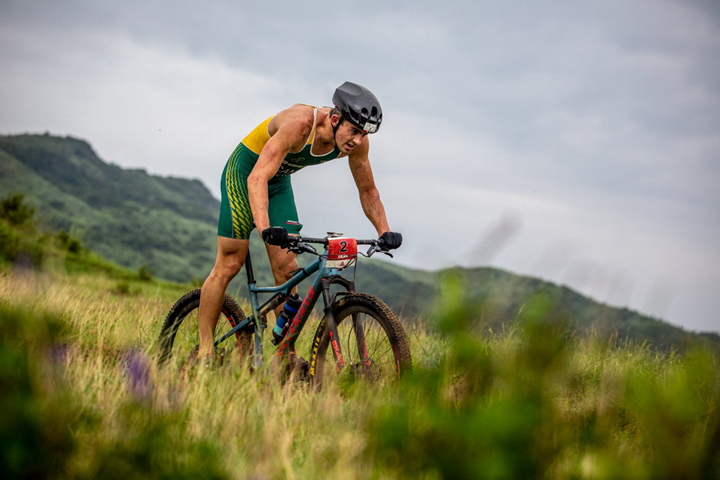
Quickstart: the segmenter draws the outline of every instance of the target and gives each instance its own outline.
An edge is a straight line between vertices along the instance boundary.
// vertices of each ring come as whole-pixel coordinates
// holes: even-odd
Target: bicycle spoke
[[[175,364],[181,364],[186,363],[196,350],[199,344],[199,334],[198,327],[199,317],[196,310],[192,310],[182,321],[178,326],[175,332],[173,344],[173,350],[175,353]],[[221,312],[218,318],[214,340],[221,337],[232,328],[232,324],[225,315]],[[222,344],[225,349],[225,355],[238,346],[234,336],[231,336]]]
[[[347,366],[339,373],[333,367],[334,361],[328,335],[325,330],[318,329],[318,335],[322,335],[319,345],[316,368],[313,376],[320,389],[325,379],[334,379],[342,384],[348,381],[352,383],[358,380],[367,381],[371,384],[383,384],[396,379],[411,368],[407,344],[401,329],[398,321],[392,312],[379,300],[366,294],[353,294],[344,301],[334,313],[334,317],[342,343],[342,347]]]
[[[373,358],[383,358],[387,353],[391,353],[392,351],[392,346],[388,346],[388,348],[380,355],[376,357],[375,355]]]
[[[378,348],[382,345],[383,339],[380,332],[376,332],[376,341],[373,346],[372,353],[370,353],[370,356],[374,357],[376,352]]]
[[[367,348],[364,322],[360,320],[360,314],[352,314],[352,325],[355,332],[356,345],[358,353],[358,363],[362,365],[365,369],[370,365],[367,353]]]
[[[385,366],[394,366],[394,360],[391,355],[386,355],[393,350],[386,333],[373,316],[363,312],[356,312],[342,319],[338,319],[338,329],[341,333],[343,353],[346,357],[347,365],[352,366],[355,374],[362,372],[376,376],[383,371],[389,371],[393,369]],[[326,355],[326,362],[333,362],[333,357],[329,348]],[[363,348],[367,354],[366,358],[363,353]],[[357,338],[359,333],[362,338]],[[372,369],[366,372],[368,368]]]
[[[351,363],[355,363],[355,358],[354,354],[356,349],[349,347],[353,344],[352,340],[352,336],[353,337],[357,338],[357,333],[355,329],[354,321],[352,325],[351,323],[351,328],[348,329],[347,340],[345,344],[347,346],[344,351],[345,351],[348,359]]]

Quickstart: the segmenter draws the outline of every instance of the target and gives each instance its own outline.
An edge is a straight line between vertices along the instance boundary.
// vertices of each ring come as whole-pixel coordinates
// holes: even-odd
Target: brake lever
[[[316,249],[312,246],[301,242],[297,242],[287,249],[291,252],[298,254],[306,253],[310,253],[315,255],[319,255]]]
[[[393,256],[385,246],[385,242],[381,239],[379,239],[379,244],[377,247],[378,251],[390,257],[390,258],[394,258]]]
[[[392,258],[393,258],[393,256],[389,251],[384,249],[378,245],[372,245],[366,254],[365,254],[360,253],[367,258],[373,257],[372,256],[376,253],[380,252],[385,254]]]

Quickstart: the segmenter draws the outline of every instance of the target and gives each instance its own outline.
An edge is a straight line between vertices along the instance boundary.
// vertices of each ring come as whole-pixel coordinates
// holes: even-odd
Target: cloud
[[[199,177],[215,192],[225,160],[244,135],[264,118],[295,102],[327,105],[335,86],[349,79],[371,87],[383,104],[385,119],[381,132],[372,138],[371,161],[392,227],[405,233],[398,261],[422,268],[491,260],[496,266],[569,284],[598,299],[640,308],[691,328],[717,328],[717,264],[720,241],[720,163],[720,12],[713,2],[638,1],[544,2],[367,2],[362,9],[348,1],[276,2],[279,13],[269,13],[267,5],[214,0],[199,4],[185,1],[61,2],[7,0],[0,5],[0,103],[0,131],[48,131],[87,138],[104,159],[157,173]],[[298,172],[293,178],[301,219],[313,236],[329,228],[360,236],[375,234],[363,213],[345,160]]]
[[[252,128],[256,120],[282,108],[283,103],[270,100],[288,94],[287,87],[258,73],[231,68],[214,58],[197,58],[186,55],[183,51],[171,51],[145,46],[127,37],[110,37],[93,32],[80,32],[54,37],[66,46],[43,59],[26,66],[23,59],[14,60],[12,67],[15,73],[2,81],[3,92],[19,92],[4,99],[7,111],[13,113],[0,119],[4,131],[32,130],[34,125],[43,125],[45,130],[86,138],[100,148],[100,154],[107,160],[129,166],[147,166],[152,172],[185,176],[202,176],[202,166],[212,159],[217,163],[223,163],[243,132]],[[45,51],[42,44],[35,45],[21,35],[6,35],[13,36],[11,44],[30,46],[29,50]]]

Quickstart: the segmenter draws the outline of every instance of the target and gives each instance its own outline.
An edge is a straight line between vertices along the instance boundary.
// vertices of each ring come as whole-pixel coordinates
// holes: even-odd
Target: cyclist
[[[218,248],[215,266],[202,287],[199,317],[199,342],[198,359],[213,355],[214,332],[228,284],[242,268],[249,246],[249,236],[254,224],[265,242],[276,286],[284,283],[298,267],[295,254],[281,248],[288,243],[289,235],[298,235],[303,225],[299,223],[289,175],[304,167],[346,157],[359,193],[362,208],[388,249],[401,247],[402,234],[390,231],[384,208],[375,184],[368,156],[369,142],[367,135],[378,130],[382,121],[382,110],[377,99],[368,89],[347,81],[335,90],[333,97],[334,108],[296,104],[265,120],[242,140],[228,160],[221,179],[221,207],[218,228]]]

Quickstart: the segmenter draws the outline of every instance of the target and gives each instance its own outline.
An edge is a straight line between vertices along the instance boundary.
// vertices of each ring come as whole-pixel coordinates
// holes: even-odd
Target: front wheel
[[[310,359],[310,376],[316,387],[321,388],[324,381],[334,378],[344,381],[367,380],[373,383],[381,383],[395,380],[411,370],[412,361],[408,342],[401,324],[390,308],[381,300],[371,295],[359,293],[352,293],[342,297],[332,305],[333,316],[337,325],[339,346],[342,352],[344,366],[341,372],[337,371],[332,348],[328,348],[331,344],[331,337],[326,327],[326,317],[321,321],[314,338]]]
[[[171,360],[178,366],[194,359],[199,344],[198,331],[198,318],[201,289],[195,289],[181,297],[170,310],[162,326],[158,341],[160,364],[165,363]],[[240,307],[229,295],[225,296],[217,324],[214,338],[218,338],[245,319],[245,315]],[[238,349],[234,354],[239,357],[241,362],[247,360],[252,354],[252,339],[253,335],[250,329],[244,329],[235,333],[235,338],[229,337],[225,345],[221,345],[224,358],[229,358],[233,354],[231,350]]]

